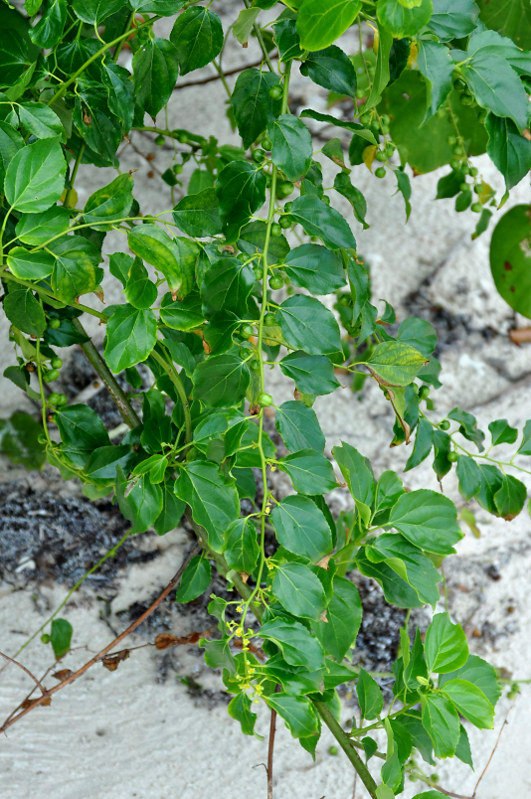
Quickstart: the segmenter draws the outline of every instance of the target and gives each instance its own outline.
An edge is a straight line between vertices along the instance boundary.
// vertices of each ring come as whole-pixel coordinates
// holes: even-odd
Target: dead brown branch
[[[40,705],[49,704],[52,695],[74,681],[96,663],[104,659],[112,649],[128,636],[147,619],[168,595],[178,584],[186,567],[194,555],[200,551],[200,545],[196,544],[188,553],[174,576],[157,598],[143,614],[99,652],[76,671],[72,672],[56,685],[48,690],[39,685],[43,695],[32,700],[28,700],[18,713],[7,718],[0,728],[0,733],[4,732],[34,708]],[[16,663],[37,682],[36,678],[21,664]]]

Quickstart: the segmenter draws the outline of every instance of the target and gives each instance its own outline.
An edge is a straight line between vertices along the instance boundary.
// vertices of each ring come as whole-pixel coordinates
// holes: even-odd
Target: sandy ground
[[[0,795],[5,799],[37,799],[49,795],[57,799],[196,799],[264,796],[268,717],[260,708],[257,731],[264,739],[243,737],[237,724],[228,717],[218,677],[207,671],[194,647],[183,647],[172,655],[171,668],[161,677],[161,655],[150,648],[139,649],[113,674],[97,666],[75,685],[57,695],[51,707],[36,710],[12,728],[0,743]],[[369,231],[352,222],[360,249],[371,266],[375,299],[384,297],[394,304],[401,319],[414,312],[434,322],[442,345],[443,387],[435,397],[441,413],[458,404],[477,415],[481,422],[504,417],[519,428],[530,415],[531,347],[514,348],[506,335],[514,316],[495,292],[488,266],[488,235],[471,242],[474,214],[455,214],[452,201],[432,201],[439,173],[414,179],[412,221],[405,227],[403,204],[391,180],[374,181],[362,167],[355,172],[355,182],[368,198]],[[530,519],[526,512],[510,524],[477,510],[481,539],[468,535],[445,567],[451,613],[465,627],[473,650],[517,678],[530,679],[531,612],[526,579],[531,570]],[[117,613],[154,596],[174,573],[188,542],[182,530],[166,536],[158,557],[122,570],[105,597],[110,615],[104,620],[97,583],[82,589],[63,614],[75,626],[74,648],[61,665],[75,668],[111,639],[109,624],[118,630],[126,626]],[[501,799],[510,793],[523,799],[531,795],[528,731],[531,725],[530,689],[526,685],[514,703],[502,698],[493,732],[470,732],[476,769],[444,765],[437,769],[445,788],[469,797],[503,727],[503,735],[475,799]],[[401,469],[409,452],[388,449],[392,419],[380,393],[371,386],[359,397],[346,388],[315,403],[330,448],[341,439],[350,441],[372,459],[377,473],[386,468]],[[352,799],[353,777],[344,757],[329,754],[330,736],[323,734],[314,763],[284,729],[279,729],[275,759],[275,799]],[[31,569],[25,584],[0,583],[0,649],[13,654],[62,599],[67,588],[50,579],[41,584],[31,580]],[[210,133],[213,117],[222,140],[233,141],[216,86],[202,88],[200,106],[197,90],[177,91],[168,108],[169,125]],[[146,208],[170,208],[170,195],[146,175],[152,167],[139,153],[155,152],[154,166],[163,172],[170,154],[151,146],[148,139],[137,134],[123,153],[123,168],[136,168],[136,191]],[[27,676],[11,665],[0,673],[0,718],[4,718],[30,688]],[[1,461],[0,480],[60,489],[50,471],[39,477],[22,475]],[[23,662],[38,675],[50,665],[49,650],[37,641],[24,651]],[[298,102],[320,108],[324,102],[311,85],[298,79],[293,88]],[[80,204],[103,180],[101,171],[85,168],[80,176]],[[6,384],[0,399],[2,417],[21,407],[21,394]],[[227,67],[254,60],[256,52],[231,44],[225,57]],[[409,487],[437,487],[428,465],[406,476]],[[277,402],[288,398],[288,387],[274,373],[271,378]],[[172,633],[181,634],[193,630],[193,618],[175,618]],[[500,187],[500,180],[484,158],[477,160],[488,182]],[[444,480],[444,490],[462,505],[452,477]],[[517,189],[510,204],[529,201],[527,187]],[[110,250],[120,247],[120,238],[111,234],[105,246]],[[423,789],[417,784],[408,786],[406,797]],[[149,636],[138,634],[131,643],[145,643]],[[11,361],[1,352],[0,371]],[[358,787],[354,797],[362,799],[366,794]],[[347,699],[344,718],[353,711]],[[71,493],[71,486],[61,486],[61,493]],[[109,286],[105,301],[114,300]],[[193,680],[201,689],[190,689]]]

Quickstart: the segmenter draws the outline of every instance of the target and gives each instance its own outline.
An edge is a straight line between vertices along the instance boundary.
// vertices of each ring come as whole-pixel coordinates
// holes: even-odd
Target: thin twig
[[[0,656],[1,656],[21,669],[34,681],[37,686],[41,691],[43,695],[46,695],[46,690],[42,684],[36,676],[26,667],[23,664],[1,651],[0,652]]]
[[[96,663],[100,660],[125,638],[129,635],[149,617],[179,582],[186,567],[194,555],[200,551],[200,545],[196,544],[186,556],[175,575],[157,598],[144,613],[119,635],[98,653],[76,671],[72,673],[54,687],[48,690],[44,689],[42,695],[34,700],[30,706],[24,708],[16,715],[5,721],[0,728],[0,733],[5,732],[6,729],[19,720],[31,710],[41,704],[55,693],[74,681]]]
[[[506,713],[498,734],[496,741],[485,766],[478,779],[475,786],[471,799],[476,799],[477,792],[480,784],[484,777],[489,767],[500,742],[502,734],[508,721],[508,717],[515,704],[516,698],[515,697],[508,709]]]
[[[256,61],[227,70],[223,70],[221,74],[217,73],[201,79],[193,80],[181,84],[177,83],[173,91],[177,91],[182,89],[207,84],[221,79],[221,77],[226,78],[240,73],[243,69],[247,69],[257,67],[262,64],[263,58]],[[276,59],[279,57],[278,53],[275,53],[269,56],[272,60]]]
[[[273,799],[273,773],[274,751],[274,745],[275,739],[277,714],[276,710],[272,709],[271,711],[269,737],[268,752],[267,767],[267,799]],[[279,690],[280,686],[276,685],[275,691]]]

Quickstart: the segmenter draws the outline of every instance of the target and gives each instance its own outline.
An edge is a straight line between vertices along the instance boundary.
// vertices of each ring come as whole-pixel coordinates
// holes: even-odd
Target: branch
[[[157,598],[146,611],[118,636],[86,663],[55,686],[48,690],[44,689],[43,694],[39,697],[32,701],[30,705],[24,708],[18,713],[5,721],[0,728],[0,733],[5,732],[7,728],[19,720],[31,710],[39,705],[46,703],[52,695],[74,681],[96,663],[103,658],[119,643],[141,625],[144,620],[149,617],[179,582],[185,569],[190,561],[200,550],[200,545],[196,544],[186,556],[175,575]]]
[[[173,91],[177,91],[182,89],[207,84],[221,79],[221,77],[226,78],[240,73],[242,70],[257,67],[261,65],[264,59],[259,59],[259,60],[233,68],[224,71],[220,74],[211,75],[201,79],[192,80],[181,84],[177,83]],[[279,57],[279,53],[274,53],[268,57],[273,60]]]
[[[273,799],[273,771],[274,747],[276,728],[277,710],[271,709],[270,727],[269,734],[268,755],[266,771],[267,771],[267,799]],[[279,690],[280,686],[276,685],[275,691]]]
[[[26,667],[21,663],[3,652],[0,651],[0,655],[8,661],[19,667],[21,669],[33,680],[44,696],[48,693],[42,684],[34,674]]]

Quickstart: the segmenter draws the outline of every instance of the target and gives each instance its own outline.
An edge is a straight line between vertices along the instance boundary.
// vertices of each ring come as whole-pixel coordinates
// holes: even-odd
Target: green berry
[[[377,178],[384,178],[386,174],[386,170],[383,166],[377,168],[374,173]]]
[[[447,144],[451,147],[455,146],[457,144],[457,140],[455,136],[452,135],[447,138]]]
[[[281,216],[279,220],[279,224],[282,229],[287,229],[291,227],[292,225],[292,220],[290,216],[288,215],[283,215],[285,216]]]
[[[281,181],[277,187],[277,197],[282,198],[289,196],[293,192],[294,188],[293,184],[288,181]]]
[[[282,229],[279,223],[273,223],[271,227],[271,235],[274,237],[278,237],[282,235]]]
[[[266,153],[263,149],[259,148],[253,151],[252,156],[253,160],[255,163],[259,163],[263,162],[266,157]]]
[[[54,330],[58,329],[61,325],[61,320],[56,317],[54,317],[49,320],[49,327]]]
[[[49,396],[47,400],[49,405],[57,405],[59,401],[59,397],[60,397],[59,393],[53,392],[49,395]]]
[[[264,324],[267,326],[272,326],[276,324],[276,316],[274,313],[270,312],[265,314],[264,320]]]
[[[355,93],[356,98],[359,99],[363,99],[366,95],[366,91],[363,89],[357,89]]]
[[[269,280],[269,287],[274,290],[277,290],[282,288],[284,284],[284,280],[281,276],[277,274],[278,275],[273,275]]]
[[[369,113],[365,113],[360,116],[360,121],[362,125],[366,125],[370,124],[372,117],[373,116]]]
[[[389,125],[391,120],[390,121],[390,116],[386,114],[385,114],[381,116],[381,121],[383,125]]]
[[[263,267],[258,265],[253,267],[253,271],[257,280],[262,280],[263,278]]]
[[[265,151],[271,151],[273,145],[269,137],[265,136],[262,140],[261,144]]]
[[[161,134],[160,134],[156,136],[155,140],[154,140],[156,145],[161,146],[163,146],[165,143],[165,137]]]
[[[51,642],[51,637],[50,635],[46,633],[41,635],[41,642],[45,644],[47,644]]]
[[[53,357],[51,361],[51,366],[55,369],[59,369],[62,367],[63,363],[62,359],[59,357]]]
[[[243,338],[247,339],[251,337],[253,335],[254,331],[252,326],[248,324],[244,324],[240,329],[239,333]]]
[[[447,456],[448,461],[452,463],[456,462],[458,459],[458,454],[454,451],[450,451]]]
[[[40,433],[37,438],[38,443],[42,445],[45,445],[47,442],[46,436],[44,433]]]
[[[382,124],[380,128],[381,132],[384,136],[389,134],[390,130],[390,129],[389,125],[385,124]]]
[[[477,213],[481,213],[483,210],[483,206],[480,202],[476,202],[471,205],[471,208],[472,212]]]
[[[254,372],[258,372],[260,369],[260,365],[258,360],[254,359],[249,362],[249,368]]]
[[[450,422],[447,420],[442,420],[439,425],[440,429],[444,430],[448,430],[450,427]]]
[[[263,407],[267,407],[272,405],[273,403],[273,399],[271,395],[267,393],[260,393],[257,399],[258,404]]]
[[[67,402],[67,398],[65,394],[63,393],[59,393],[58,396],[57,405],[61,406],[66,404]]]
[[[463,192],[468,190],[469,188],[467,183],[465,182],[464,182],[460,184],[460,191],[462,191]]]
[[[279,99],[281,98],[283,94],[283,90],[281,86],[279,85],[273,85],[269,90],[269,97],[273,99]]]
[[[328,751],[330,755],[336,756],[339,754],[339,750],[337,746],[332,745],[332,746],[329,747]]]
[[[464,155],[464,150],[462,146],[458,145],[457,145],[455,146],[454,146],[452,151],[455,156],[458,157]]]
[[[283,209],[285,213],[290,213],[293,204],[291,201],[286,203],[285,204],[283,208]]]
[[[47,383],[55,381],[59,376],[59,371],[56,369],[52,369],[48,371],[43,375],[43,380]]]
[[[385,154],[388,158],[392,156],[396,148],[396,147],[393,142],[389,142],[385,145],[384,150]]]
[[[384,151],[378,150],[375,155],[375,159],[380,162],[383,162],[387,160],[387,157]]]
[[[475,167],[470,167],[469,172],[469,173],[472,177],[476,177],[478,174],[479,170]]]
[[[424,385],[420,387],[418,394],[421,399],[426,399],[428,398],[430,393],[430,388],[426,385]]]
[[[458,170],[461,166],[461,164],[460,160],[453,158],[455,159],[451,159],[449,163],[450,167],[454,170]]]

